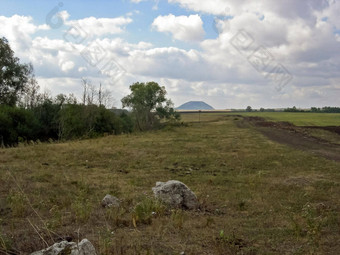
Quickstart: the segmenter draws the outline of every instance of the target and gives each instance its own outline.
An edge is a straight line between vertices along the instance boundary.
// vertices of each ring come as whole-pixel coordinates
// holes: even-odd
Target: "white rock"
[[[196,209],[199,204],[196,196],[184,183],[175,180],[171,180],[167,182],[156,182],[156,186],[152,188],[153,191],[156,197],[170,206],[174,208],[192,209]]]
[[[94,247],[90,241],[86,239],[83,239],[82,241],[78,243],[78,246],[75,242],[71,242],[63,241],[59,243],[56,243],[48,248],[40,251],[37,251],[30,254],[32,255],[58,255],[62,254],[77,255],[96,255],[96,252]]]
[[[105,207],[118,207],[120,206],[120,202],[119,199],[114,196],[107,194],[103,199],[101,203],[102,206]]]

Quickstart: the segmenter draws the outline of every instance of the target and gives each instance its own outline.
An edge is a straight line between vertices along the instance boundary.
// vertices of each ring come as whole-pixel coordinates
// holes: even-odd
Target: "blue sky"
[[[24,62],[32,62],[41,89],[55,95],[59,93],[73,93],[78,97],[81,93],[81,78],[86,78],[96,86],[101,83],[112,93],[115,107],[120,107],[120,99],[129,92],[129,87],[133,82],[154,80],[165,86],[169,95],[177,106],[189,100],[202,100],[219,109],[230,108],[244,108],[250,104],[253,108],[266,107],[285,107],[290,106],[305,107],[330,105],[339,106],[340,86],[340,36],[338,32],[340,28],[340,4],[338,0],[312,0],[300,1],[288,0],[284,2],[265,0],[254,1],[220,0],[203,1],[187,0],[151,0],[83,1],[77,0],[53,1],[33,0],[35,1],[0,0],[0,36],[7,37],[17,56]],[[88,54],[99,48],[104,52],[103,56],[104,62],[117,64],[111,71],[104,70],[104,63],[92,65]],[[88,35],[84,41],[70,41],[65,39],[65,34],[70,38],[76,34],[68,34],[77,24]],[[63,25],[59,27],[51,27],[48,14],[53,13],[52,23],[62,18]]]

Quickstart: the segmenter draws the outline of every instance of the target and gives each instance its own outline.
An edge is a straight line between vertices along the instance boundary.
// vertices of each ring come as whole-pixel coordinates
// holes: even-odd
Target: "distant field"
[[[248,112],[236,113],[232,113],[200,113],[202,114],[197,113],[181,114],[183,121],[187,121],[189,122],[201,120],[202,121],[211,121],[220,119],[227,115],[257,116],[265,118],[272,121],[286,121],[298,126],[340,126],[340,113],[300,113],[278,112]]]

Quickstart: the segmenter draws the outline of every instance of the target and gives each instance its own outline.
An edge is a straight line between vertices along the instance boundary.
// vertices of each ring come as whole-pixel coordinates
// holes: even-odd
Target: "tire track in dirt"
[[[308,134],[308,129],[312,128],[315,129],[321,129],[330,131],[334,132],[334,135],[340,135],[340,127],[319,127],[315,126],[311,127],[298,127],[288,122],[274,122],[268,121],[263,118],[259,117],[246,117],[242,116],[243,119],[237,124],[241,127],[245,127],[251,125],[256,126],[254,127],[271,140],[275,141],[279,143],[287,145],[297,149],[309,152],[323,157],[332,160],[340,162],[340,144],[335,144],[317,137],[312,136]]]

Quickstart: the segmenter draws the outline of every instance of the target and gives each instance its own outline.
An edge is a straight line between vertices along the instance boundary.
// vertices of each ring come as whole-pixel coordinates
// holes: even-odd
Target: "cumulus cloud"
[[[40,30],[47,30],[50,28],[46,25],[36,26],[33,22],[33,18],[30,16],[26,16],[14,15],[10,17],[0,16],[0,28],[1,26],[0,35],[2,37],[6,37],[9,41],[14,51],[22,51],[26,50],[30,47],[31,43],[31,36]]]
[[[128,17],[108,18],[101,18],[89,17],[83,19],[66,21],[65,24],[71,26],[78,26],[84,30],[88,35],[93,36],[98,36],[114,34],[118,34],[124,32],[124,27],[129,24],[133,21],[132,19]]]
[[[175,16],[172,14],[165,16],[158,16],[153,22],[151,26],[160,32],[166,32],[171,33],[174,39],[186,41],[197,41],[201,40],[204,36],[203,22],[199,15],[181,16]]]

